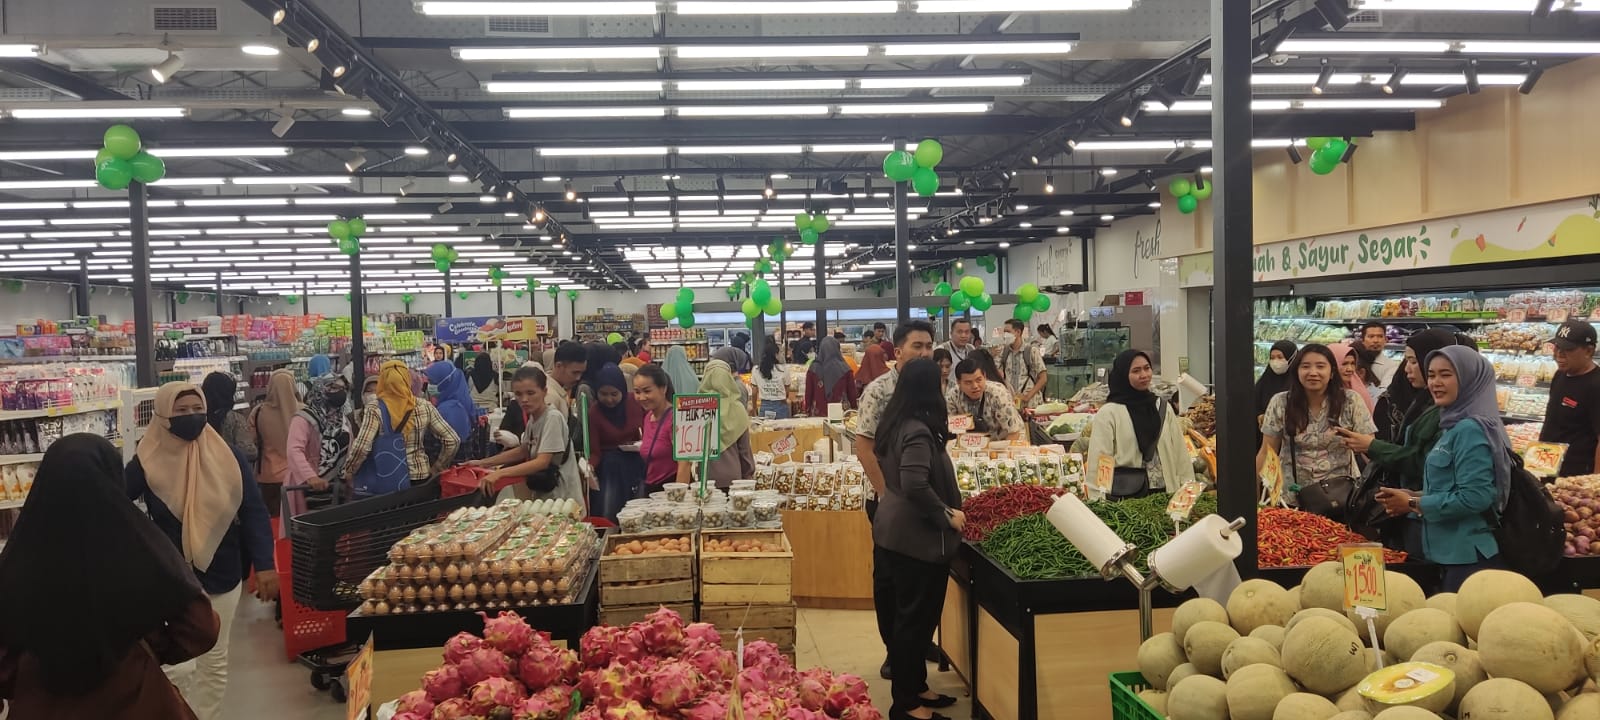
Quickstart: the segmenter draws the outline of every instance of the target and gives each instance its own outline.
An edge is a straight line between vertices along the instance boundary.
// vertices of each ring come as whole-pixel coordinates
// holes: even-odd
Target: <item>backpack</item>
[[[1562,557],[1565,540],[1562,509],[1541,480],[1525,469],[1522,458],[1508,451],[1511,467],[1509,492],[1506,505],[1497,518],[1490,512],[1485,513],[1500,551],[1502,561],[1512,570],[1531,577],[1543,575],[1556,569]]]
[[[376,404],[382,421],[371,451],[354,476],[353,489],[356,497],[367,497],[395,492],[409,488],[411,485],[407,460],[405,439],[395,428],[404,425],[413,413],[407,412],[398,423],[392,423],[387,409],[382,402]]]

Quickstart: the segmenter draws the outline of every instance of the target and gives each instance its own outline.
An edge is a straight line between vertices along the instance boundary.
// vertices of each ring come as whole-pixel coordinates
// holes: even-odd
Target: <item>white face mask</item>
[[[1003,341],[1007,346],[1015,342],[1016,338],[1015,333],[1010,332],[1006,332],[1002,334]]]
[[[1289,364],[1289,360],[1279,359],[1274,359],[1269,361],[1269,367],[1275,374],[1282,375],[1287,371]]]

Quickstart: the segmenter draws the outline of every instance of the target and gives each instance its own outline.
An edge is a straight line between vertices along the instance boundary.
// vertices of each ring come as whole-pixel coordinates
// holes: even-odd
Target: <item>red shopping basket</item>
[[[276,540],[274,549],[276,568],[280,578],[280,595],[283,633],[287,660],[294,662],[301,654],[320,649],[344,644],[346,640],[346,610],[318,611],[299,604],[294,598],[291,566],[293,554],[291,544],[287,538]]]

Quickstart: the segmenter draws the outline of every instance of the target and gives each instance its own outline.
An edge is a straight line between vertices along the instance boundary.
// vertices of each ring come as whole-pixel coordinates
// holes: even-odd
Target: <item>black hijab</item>
[[[1405,404],[1396,403],[1394,407],[1403,411],[1402,429],[1408,427],[1424,412],[1434,404],[1432,394],[1412,387],[1402,368],[1395,374],[1386,392],[1394,396],[1399,386],[1403,386],[1396,401],[1403,399]],[[1444,347],[1458,344],[1457,334],[1452,332],[1440,329],[1428,329],[1412,334],[1405,342],[1406,347],[1413,351],[1419,362],[1424,362],[1431,353]],[[1398,437],[1404,438],[1403,431]]]
[[[1127,409],[1133,426],[1141,454],[1147,455],[1158,439],[1162,428],[1162,418],[1158,409],[1156,396],[1147,390],[1140,391],[1133,388],[1129,379],[1129,374],[1134,360],[1141,357],[1150,362],[1149,356],[1145,352],[1137,350],[1126,350],[1116,357],[1107,379],[1109,390],[1107,402],[1121,404]]]
[[[497,378],[489,353],[485,351],[476,355],[470,376],[472,382],[479,393],[484,392]]]
[[[1264,414],[1272,397],[1279,393],[1287,391],[1289,386],[1289,378],[1287,370],[1283,374],[1275,373],[1270,366],[1265,369],[1255,384],[1254,394],[1257,416]],[[1286,340],[1274,342],[1270,349],[1279,351],[1286,360],[1292,359],[1298,348],[1293,342]]]
[[[227,414],[232,411],[235,404],[234,399],[237,388],[237,382],[231,375],[221,372],[211,372],[203,380],[202,389],[207,409],[208,423],[220,433]]]
[[[186,605],[203,596],[199,583],[178,549],[124,494],[121,454],[105,439],[91,434],[73,434],[54,442],[44,455],[31,490],[0,561],[0,647],[32,656],[38,663],[45,689],[59,695],[81,694],[97,688],[140,639],[180,615]]]

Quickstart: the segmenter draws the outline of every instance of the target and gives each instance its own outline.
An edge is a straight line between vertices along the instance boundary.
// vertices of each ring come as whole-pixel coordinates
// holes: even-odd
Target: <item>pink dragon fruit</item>
[[[649,699],[656,708],[662,710],[675,710],[688,705],[705,691],[705,678],[689,664],[680,660],[670,660],[658,667],[649,677],[650,694]]]
[[[625,630],[614,626],[599,625],[591,628],[580,638],[580,648],[582,661],[590,668],[603,668],[610,664],[615,657],[617,644]]]
[[[795,688],[797,701],[802,708],[811,711],[820,711],[828,697],[828,687],[815,677],[809,675],[809,670],[807,674],[803,674]],[[791,717],[790,720],[808,720],[808,719]]]
[[[647,651],[660,656],[672,656],[681,652],[686,638],[683,621],[680,615],[674,611],[663,606],[648,615],[643,623],[634,623],[633,628],[640,631]]]
[[[783,720],[787,707],[784,701],[762,692],[750,692],[742,694],[742,703],[745,720]]]
[[[397,701],[397,713],[409,712],[425,718],[432,712],[437,703],[423,690],[416,690],[403,694]]]
[[[680,658],[692,665],[711,682],[721,684],[731,680],[737,673],[736,658],[732,652],[697,642],[691,642]]]
[[[552,647],[541,647],[535,646],[519,659],[516,674],[529,689],[537,691],[561,681],[566,668],[562,657],[565,653]]]
[[[638,623],[626,630],[618,637],[615,648],[615,660],[627,664],[636,663],[652,655],[647,646],[642,629]]]
[[[468,685],[464,683],[457,665],[445,665],[424,674],[422,681],[422,688],[428,698],[437,703],[441,703],[449,699],[462,696],[465,692]]]
[[[722,643],[721,635],[712,623],[695,622],[684,628],[684,633],[687,639],[700,641],[713,646],[721,647]]]
[[[658,717],[655,713],[645,708],[637,700],[629,700],[620,704],[606,708],[602,716],[606,720],[653,720]]]
[[[430,720],[431,712],[419,714],[414,712],[406,711],[404,712],[397,712],[395,715],[391,716],[391,720]]]
[[[729,699],[724,692],[709,692],[698,699],[694,704],[679,709],[679,714],[683,720],[723,720],[727,719]]]
[[[562,681],[569,685],[576,683],[584,667],[576,651],[568,649],[559,651],[558,662],[561,668]]]
[[[792,670],[793,666],[788,659],[779,649],[776,645],[766,640],[757,640],[746,643],[744,650],[744,667],[748,668],[754,666],[781,665]]]
[[[534,642],[535,634],[533,630],[521,616],[512,611],[502,611],[497,617],[491,618],[484,612],[477,613],[484,618],[484,628],[483,639],[485,644],[502,652],[514,659],[525,653]]]
[[[553,685],[536,692],[525,700],[514,714],[515,720],[560,720],[566,716],[571,708],[571,698],[572,688],[564,685]]]
[[[454,666],[459,670],[462,683],[468,688],[490,677],[510,677],[512,673],[511,661],[503,652],[492,648],[484,647],[471,652],[459,663]]]
[[[745,691],[767,692],[771,686],[766,675],[761,668],[751,667],[743,670],[738,674],[738,685]]]
[[[459,663],[467,654],[483,646],[483,639],[468,632],[462,631],[451,638],[444,644],[444,660],[450,664]]]
[[[863,701],[855,705],[846,708],[837,716],[843,720],[884,720],[883,714],[872,705],[869,701]]]
[[[576,720],[604,720],[601,709],[596,706],[591,705],[583,708],[578,714]]]
[[[465,720],[473,716],[470,703],[467,699],[458,697],[446,700],[436,705],[431,716],[431,720]]]
[[[822,708],[824,712],[834,717],[840,717],[847,708],[865,703],[870,706],[870,697],[867,683],[861,677],[851,674],[841,674],[832,677],[832,681],[827,690],[827,697]]]
[[[790,705],[787,709],[783,716],[783,720],[831,720],[828,715],[820,711]]]
[[[485,715],[497,708],[511,708],[520,704],[526,695],[521,685],[515,680],[502,677],[489,677],[472,686],[467,696],[475,713]]]

